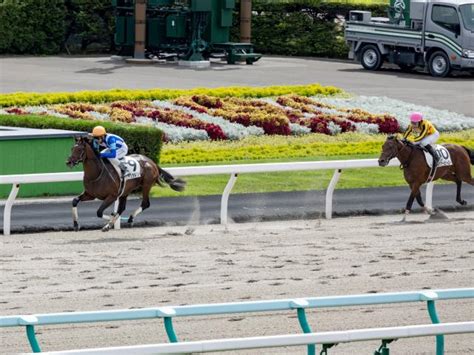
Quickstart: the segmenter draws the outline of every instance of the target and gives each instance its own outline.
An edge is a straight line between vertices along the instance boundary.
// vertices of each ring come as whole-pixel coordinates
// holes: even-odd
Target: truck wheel
[[[442,51],[436,51],[430,56],[428,66],[429,64],[429,71],[432,76],[437,77],[446,77],[450,73],[451,69],[450,63],[447,55]]]
[[[361,63],[364,68],[368,70],[372,70],[374,71],[379,69],[382,65],[382,56],[377,46],[373,45],[365,45],[361,51]]]

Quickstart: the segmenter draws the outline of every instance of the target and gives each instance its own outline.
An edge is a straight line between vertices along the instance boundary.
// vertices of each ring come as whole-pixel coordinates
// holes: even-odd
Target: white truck
[[[391,0],[391,5],[388,12],[389,18],[371,18],[371,12],[365,11],[350,11],[349,18],[345,25],[345,39],[350,48],[349,58],[359,60],[366,70],[378,70],[384,62],[394,63],[404,70],[410,70],[416,67],[422,67],[428,70],[433,77],[446,77],[452,69],[474,72],[474,0]]]

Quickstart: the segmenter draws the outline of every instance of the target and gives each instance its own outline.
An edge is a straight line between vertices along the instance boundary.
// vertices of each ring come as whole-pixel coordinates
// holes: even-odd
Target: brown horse
[[[403,141],[392,135],[388,136],[382,148],[382,152],[378,161],[380,166],[386,166],[392,158],[398,158],[404,171],[404,178],[412,190],[406,205],[404,220],[410,212],[415,198],[420,206],[424,208],[427,213],[432,213],[424,205],[421,195],[420,188],[428,179],[430,174],[430,169],[426,163],[423,151],[417,146],[407,141]],[[455,182],[457,186],[456,201],[463,206],[468,203],[461,198],[461,187],[463,181],[474,186],[474,180],[471,175],[471,169],[470,164],[474,165],[474,151],[462,146],[454,144],[444,144],[443,146],[449,151],[452,162],[452,166],[442,166],[438,168],[432,180],[442,179]]]
[[[97,198],[103,201],[97,212],[97,216],[108,220],[108,223],[103,227],[102,231],[108,231],[114,224],[126,208],[127,197],[131,193],[141,188],[142,192],[142,199],[141,206],[134,211],[128,219],[128,223],[133,223],[135,217],[144,210],[150,206],[149,195],[152,186],[156,183],[163,187],[163,182],[169,185],[174,191],[183,191],[186,183],[180,179],[176,179],[170,174],[158,166],[150,159],[142,155],[129,155],[139,162],[141,169],[141,173],[138,178],[127,180],[123,187],[119,174],[108,160],[100,158],[98,152],[93,146],[93,140],[87,137],[77,137],[71,154],[66,163],[70,168],[82,162],[84,169],[84,192],[72,200],[74,230],[79,230],[77,206],[80,201],[86,201],[93,200]],[[107,216],[103,214],[104,210],[118,199],[119,203],[117,212],[111,216]]]

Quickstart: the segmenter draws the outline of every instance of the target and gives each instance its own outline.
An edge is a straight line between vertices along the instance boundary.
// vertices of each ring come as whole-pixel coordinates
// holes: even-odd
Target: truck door
[[[432,75],[437,76],[446,76],[449,72],[452,66],[460,65],[462,52],[460,33],[460,19],[456,8],[450,5],[438,4],[432,4],[432,9],[431,13],[426,20],[425,44],[425,48],[435,48],[435,50],[430,52],[430,57],[427,58],[429,69]]]

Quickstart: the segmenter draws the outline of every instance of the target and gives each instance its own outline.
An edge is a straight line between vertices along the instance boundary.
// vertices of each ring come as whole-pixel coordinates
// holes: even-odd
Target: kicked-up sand
[[[103,233],[99,231],[61,232],[1,236],[1,286],[0,315],[24,315],[42,313],[122,309],[195,304],[408,291],[443,288],[474,287],[474,211],[448,213],[449,219],[427,219],[426,215],[411,215],[406,223],[399,223],[401,216],[397,215],[237,224],[226,226],[214,225],[125,229]],[[37,336],[43,351],[167,342],[163,321],[156,319],[37,327]],[[176,318],[173,323],[180,341],[301,333],[295,311],[219,315],[221,316]],[[308,310],[308,319],[314,331],[325,331],[431,323],[425,302],[386,305],[320,309]],[[438,314],[442,322],[474,321],[474,299],[437,301]],[[23,327],[0,328],[0,354],[6,354],[30,351]],[[393,354],[435,354],[435,337],[400,339],[390,345]],[[445,336],[446,354],[474,354],[474,334]],[[329,350],[329,354],[372,354],[380,345],[379,341],[340,344]],[[306,354],[306,347],[290,347],[232,352],[251,354]]]

